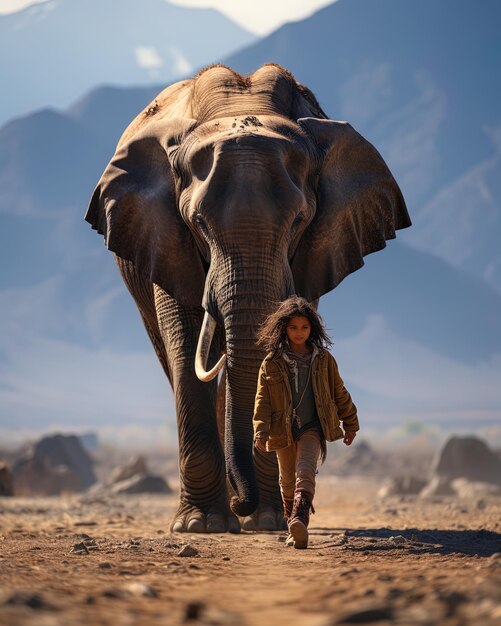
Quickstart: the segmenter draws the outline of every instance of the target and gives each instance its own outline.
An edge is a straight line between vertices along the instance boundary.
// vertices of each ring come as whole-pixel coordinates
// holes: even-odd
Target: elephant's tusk
[[[198,341],[195,362],[195,371],[198,378],[204,382],[209,382],[215,378],[224,365],[226,358],[225,354],[222,355],[214,367],[210,371],[206,372],[206,367],[212,341],[217,323],[206,310],[204,317]]]

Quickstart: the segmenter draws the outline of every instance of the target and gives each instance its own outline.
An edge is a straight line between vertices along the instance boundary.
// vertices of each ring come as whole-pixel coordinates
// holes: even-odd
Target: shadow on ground
[[[473,556],[488,557],[493,554],[501,552],[501,534],[496,532],[483,529],[479,530],[449,530],[408,528],[404,530],[385,528],[377,529],[353,530],[346,531],[344,535],[347,541],[347,547],[353,550],[365,550],[372,551],[393,549],[397,547],[404,548],[411,552],[426,552],[446,555],[455,553]]]

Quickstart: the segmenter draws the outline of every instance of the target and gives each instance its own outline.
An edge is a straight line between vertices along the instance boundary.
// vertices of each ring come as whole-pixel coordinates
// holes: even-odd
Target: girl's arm
[[[271,406],[268,385],[267,386],[265,367],[264,362],[260,368],[256,393],[253,420],[254,434],[254,440],[260,439],[263,443],[267,441],[269,434],[271,418]]]
[[[343,429],[346,431],[355,432],[360,430],[357,413],[357,409],[349,393],[345,387],[336,362],[333,356],[329,354],[329,382],[338,411],[338,417],[343,423]]]

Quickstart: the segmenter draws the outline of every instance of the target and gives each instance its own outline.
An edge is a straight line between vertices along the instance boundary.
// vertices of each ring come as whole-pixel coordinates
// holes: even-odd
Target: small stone
[[[278,542],[285,543],[285,542],[287,538],[285,535],[281,535],[277,537]]]
[[[71,549],[70,552],[76,554],[88,554],[90,553],[87,547],[84,542],[74,544]]]
[[[103,562],[98,565],[99,569],[111,569],[113,568],[113,564],[109,562]]]
[[[114,588],[110,588],[103,591],[102,594],[104,597],[113,598],[119,599],[124,598],[128,595],[123,589]]]
[[[394,508],[388,508],[384,510],[384,513],[392,515],[396,515],[398,514],[398,510]]]
[[[393,617],[393,612],[391,606],[379,606],[375,607],[369,607],[365,609],[348,613],[337,621],[338,624],[362,624],[387,620],[391,620]]]
[[[467,601],[467,597],[463,593],[455,591],[439,592],[438,591],[437,598],[445,604],[447,608],[446,617],[451,617],[455,613],[458,606],[463,603]]]
[[[6,604],[11,605],[20,606],[24,606],[28,607],[32,609],[47,609],[52,608],[44,599],[39,593],[27,591],[16,591],[6,600]]]
[[[352,568],[341,570],[338,574],[339,577],[343,577],[348,576],[359,571],[356,567],[352,567]]]
[[[130,595],[138,597],[158,597],[158,593],[156,589],[148,584],[137,581],[126,584],[124,590]]]
[[[395,587],[391,587],[388,591],[386,596],[388,600],[392,600],[397,598],[401,596],[404,593],[402,589]]]
[[[476,505],[477,509],[482,510],[486,508],[486,501],[482,499],[479,499]]]
[[[391,536],[389,539],[389,541],[391,541],[397,545],[405,545],[407,542],[406,538],[401,535],[396,535],[398,536]]]
[[[79,539],[82,541],[89,540],[93,540],[93,538],[87,534],[83,533],[80,533],[76,535],[77,539]]]
[[[200,602],[191,602],[186,605],[185,612],[185,621],[197,620],[200,618],[203,611],[205,607],[204,603]]]
[[[221,558],[223,559],[221,560],[226,561],[230,561],[230,557],[229,556],[225,556]]]
[[[184,557],[192,557],[197,556],[199,555],[199,551],[195,548],[189,544],[185,544],[178,553],[177,556]]]

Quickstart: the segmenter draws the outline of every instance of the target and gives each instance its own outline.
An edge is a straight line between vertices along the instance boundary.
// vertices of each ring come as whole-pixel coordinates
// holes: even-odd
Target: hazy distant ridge
[[[100,84],[143,85],[159,81],[166,83],[191,72],[195,69],[255,40],[255,36],[215,10],[179,7],[162,0],[49,0],[15,13],[0,17],[0,84],[4,86],[0,100],[0,124],[10,118],[43,106],[66,106],[84,92]]]

